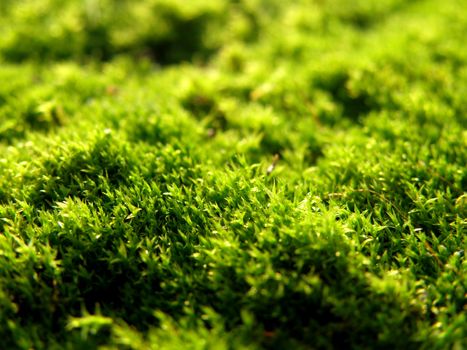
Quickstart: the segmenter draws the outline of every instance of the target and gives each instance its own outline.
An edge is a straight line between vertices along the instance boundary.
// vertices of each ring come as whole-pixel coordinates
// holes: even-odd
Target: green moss
[[[466,303],[467,131],[467,75],[464,39],[467,23],[465,3],[456,0],[384,1],[239,1],[120,0],[62,1],[23,0],[0,2],[0,136],[0,336],[5,349],[144,349],[331,348],[463,349],[466,337]]]

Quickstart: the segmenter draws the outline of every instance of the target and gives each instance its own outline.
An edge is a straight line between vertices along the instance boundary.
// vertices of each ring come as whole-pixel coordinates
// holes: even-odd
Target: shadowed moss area
[[[8,349],[464,349],[467,345],[467,264],[465,260],[467,224],[467,53],[464,42],[467,29],[467,3],[455,0],[362,0],[236,1],[126,0],[4,0],[0,2],[0,280],[0,347]]]

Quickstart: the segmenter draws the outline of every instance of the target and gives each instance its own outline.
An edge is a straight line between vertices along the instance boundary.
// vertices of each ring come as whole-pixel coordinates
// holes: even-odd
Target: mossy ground
[[[467,329],[466,309],[467,119],[467,2],[459,0],[359,0],[241,1],[123,0],[1,0],[0,5],[0,346],[4,349],[212,349],[249,348],[318,349],[371,348],[406,349],[464,349]]]

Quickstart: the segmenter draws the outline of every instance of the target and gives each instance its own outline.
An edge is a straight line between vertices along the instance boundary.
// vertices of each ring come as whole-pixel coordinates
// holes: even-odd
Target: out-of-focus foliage
[[[141,1],[119,0],[53,0],[7,1],[2,6],[2,38],[0,42],[2,55],[8,61],[19,61],[29,59],[42,60],[81,59],[92,60],[96,59],[107,60],[116,55],[124,53],[151,58],[162,64],[171,63],[194,59],[206,59],[227,42],[236,40],[251,41],[256,37],[259,24],[256,18],[257,12],[267,8],[269,4],[244,5],[235,1],[221,0],[217,1],[195,0],[189,3],[179,0],[159,0]]]

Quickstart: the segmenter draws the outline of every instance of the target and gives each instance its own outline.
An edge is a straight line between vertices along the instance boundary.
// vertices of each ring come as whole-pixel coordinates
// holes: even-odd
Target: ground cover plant
[[[142,0],[4,0],[0,1],[0,321],[0,348],[5,349],[347,349],[463,349],[467,344],[466,293],[467,123],[467,2],[459,0],[300,0],[292,2],[276,0]]]

